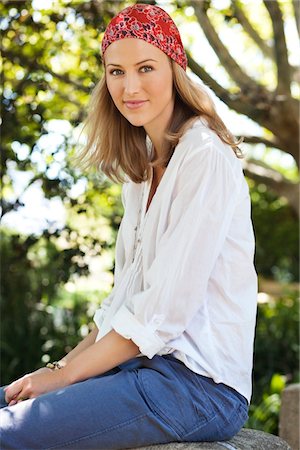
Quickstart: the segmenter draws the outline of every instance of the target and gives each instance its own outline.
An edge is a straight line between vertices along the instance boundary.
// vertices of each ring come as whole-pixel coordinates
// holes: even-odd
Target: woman
[[[125,211],[117,238],[114,288],[95,315],[96,327],[80,344],[59,362],[20,378],[5,388],[5,401],[1,410],[2,448],[30,448],[115,449],[132,448],[156,443],[225,440],[236,434],[246,421],[251,392],[252,353],[256,311],[257,277],[253,264],[254,242],[248,187],[243,175],[238,145],[217,114],[208,94],[188,78],[185,72],[187,61],[178,30],[169,15],[157,6],[135,5],[120,12],[109,24],[102,42],[105,75],[94,91],[87,121],[88,143],[81,158],[87,165],[96,164],[109,178],[124,182],[122,195]]]

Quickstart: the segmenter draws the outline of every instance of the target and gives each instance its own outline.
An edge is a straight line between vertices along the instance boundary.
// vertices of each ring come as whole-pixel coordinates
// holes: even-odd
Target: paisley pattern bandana
[[[176,62],[185,70],[187,66],[187,59],[178,29],[170,16],[160,7],[152,5],[141,4],[137,4],[126,8],[116,15],[111,21],[107,27],[102,42],[102,56],[110,44],[118,40],[126,38],[134,38],[141,39],[155,46],[161,50]]]

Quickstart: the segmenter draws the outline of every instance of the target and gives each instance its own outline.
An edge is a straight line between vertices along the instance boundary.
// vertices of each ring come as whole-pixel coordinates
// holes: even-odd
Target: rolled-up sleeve
[[[124,305],[122,305],[118,312],[113,318],[112,323],[113,328],[121,335],[127,339],[131,339],[139,347],[141,354],[148,356],[148,358],[152,358],[156,354],[165,346],[165,342],[160,338],[158,333],[156,333],[157,325],[155,322],[142,323],[137,316],[133,313]]]
[[[111,325],[118,333],[134,342],[139,348],[142,354],[150,358],[162,351],[166,347],[170,347],[172,342],[186,330],[190,322],[203,306],[209,279],[217,259],[220,254],[235,211],[242,175],[242,167],[238,173],[236,163],[227,157],[214,144],[201,149],[192,149],[180,168],[178,173],[176,186],[168,219],[168,226],[158,242],[156,255],[144,276],[144,290],[133,295],[125,301],[112,319]]]

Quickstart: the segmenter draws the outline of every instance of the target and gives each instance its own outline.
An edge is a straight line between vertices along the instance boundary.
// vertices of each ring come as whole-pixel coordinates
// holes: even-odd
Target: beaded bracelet
[[[53,370],[57,369],[61,369],[64,367],[57,361],[52,362],[54,363],[47,363],[46,367]]]

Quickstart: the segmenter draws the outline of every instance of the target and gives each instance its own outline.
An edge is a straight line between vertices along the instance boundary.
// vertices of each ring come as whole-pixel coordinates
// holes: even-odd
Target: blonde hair
[[[166,139],[164,147],[159,158],[155,158],[154,152],[147,149],[146,133],[143,127],[137,127],[130,124],[117,109],[112,100],[106,84],[105,76],[98,82],[92,93],[87,117],[83,128],[87,133],[87,143],[78,157],[79,164],[85,168],[93,166],[99,169],[113,181],[124,182],[127,175],[133,182],[139,183],[150,178],[150,166],[157,166],[166,167],[179,140],[192,123],[200,117],[205,119],[209,128],[219,136],[221,140],[232,148],[238,158],[242,158],[243,154],[238,146],[242,140],[236,141],[217,113],[213,102],[209,95],[204,88],[192,81],[180,66],[170,59],[172,65],[175,100],[175,104],[170,123],[165,135]]]

